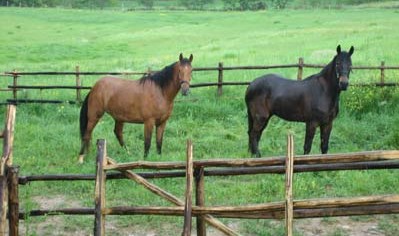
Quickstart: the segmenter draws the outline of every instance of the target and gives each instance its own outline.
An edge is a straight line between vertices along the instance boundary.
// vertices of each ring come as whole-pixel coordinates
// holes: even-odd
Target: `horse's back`
[[[93,87],[91,93],[91,104],[96,107],[98,112],[106,112],[112,116],[116,120],[133,123],[141,123],[148,119],[154,119],[160,122],[163,121],[169,117],[172,105],[162,98],[162,93],[155,83],[149,81],[131,80],[114,77],[102,77]]]
[[[290,87],[295,81],[288,79],[287,79],[276,74],[267,74],[262,76],[261,76],[253,80],[249,85],[246,92],[246,101],[248,102],[253,99],[260,96],[264,97],[265,96],[269,97],[276,93],[279,93],[285,90],[284,88]]]
[[[248,108],[257,114],[265,114],[269,116],[274,114],[284,119],[292,121],[303,121],[307,119],[306,114],[311,112],[311,104],[310,100],[311,96],[311,92],[309,92],[311,81],[300,81],[287,79],[275,74],[269,74],[256,78],[248,87],[245,98]]]

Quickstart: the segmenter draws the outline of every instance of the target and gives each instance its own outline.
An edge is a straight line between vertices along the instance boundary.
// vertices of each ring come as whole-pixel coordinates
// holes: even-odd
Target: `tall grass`
[[[394,30],[399,21],[399,11],[391,9],[289,10],[285,11],[241,12],[175,12],[171,11],[135,12],[47,9],[0,8],[1,38],[0,71],[73,71],[76,65],[80,65],[82,71],[144,71],[149,68],[159,69],[177,60],[180,52],[194,55],[193,67],[216,66],[221,60],[225,66],[242,65],[264,65],[294,63],[300,56],[310,63],[328,63],[334,55],[336,46],[340,44],[346,50],[354,44],[353,65],[378,65],[383,60],[389,65],[399,65],[399,60],[394,49],[398,47],[398,31]],[[106,115],[94,131],[91,152],[83,165],[77,165],[77,154],[80,144],[78,128],[79,106],[66,104],[52,105],[30,105],[18,105],[14,152],[15,164],[21,165],[21,175],[56,173],[94,173],[95,139],[102,138],[107,140],[109,156],[120,162],[143,160],[143,125],[126,125],[124,132],[129,152],[120,148],[113,134],[113,119]],[[194,159],[229,158],[247,158],[246,110],[243,100],[245,87],[225,87],[223,97],[217,98],[215,88],[193,88],[189,97],[177,97],[173,113],[167,125],[162,156],[156,155],[153,141],[148,161],[183,161],[185,157],[185,141],[189,138],[194,141]],[[361,88],[350,87],[349,91],[342,93],[340,113],[334,124],[330,145],[332,153],[399,148],[398,107],[399,98],[397,89]],[[298,198],[348,196],[394,193],[398,190],[398,171],[372,171],[338,172],[296,175],[294,194]],[[206,205],[235,205],[283,200],[283,177],[276,175],[206,178]],[[38,183],[21,187],[22,198],[21,207],[26,210],[40,207],[40,199],[58,201],[47,207],[93,206],[93,183],[78,182],[62,183]],[[136,232],[155,231],[158,235],[164,232],[169,235],[179,235],[182,219],[176,217],[126,216],[107,218],[107,234],[126,235]],[[260,147],[265,156],[284,155],[286,132],[293,132],[295,137],[295,154],[301,154],[304,137],[304,124],[290,123],[274,117],[263,136]],[[64,217],[56,218],[62,223],[46,225],[51,216],[27,219],[24,224],[26,235],[65,234],[75,233],[85,235],[92,231],[92,217]],[[107,186],[107,205],[170,205],[129,181],[108,181]],[[280,225],[268,221],[246,221],[238,226],[244,235],[282,235]],[[66,77],[26,77],[20,78],[21,84],[61,84],[74,85],[74,80]],[[29,98],[74,98],[74,92],[62,91],[38,92],[27,90],[18,93]],[[249,81],[269,71],[225,71],[225,81]],[[155,183],[183,199],[184,179],[154,180]],[[354,71],[350,82],[377,81],[379,72]],[[215,81],[217,76],[215,72],[195,72],[192,83]],[[272,70],[294,79],[297,70]],[[398,81],[398,72],[387,71],[386,81]],[[92,85],[98,78],[85,75],[83,85]],[[319,135],[315,136],[312,153],[319,153]],[[4,88],[12,82],[9,78],[1,77],[0,86]],[[1,100],[11,97],[10,93],[1,92]],[[306,76],[319,70],[305,69]],[[387,217],[381,225],[386,225],[392,220]],[[227,223],[235,224],[235,220],[222,219]],[[388,232],[399,232],[394,226]],[[0,107],[0,113],[5,113],[5,107]]]

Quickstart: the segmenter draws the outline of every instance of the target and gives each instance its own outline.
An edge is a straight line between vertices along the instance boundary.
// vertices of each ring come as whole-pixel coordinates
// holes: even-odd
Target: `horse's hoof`
[[[78,159],[78,163],[81,164],[83,164],[83,160],[84,156],[83,155],[79,155]]]

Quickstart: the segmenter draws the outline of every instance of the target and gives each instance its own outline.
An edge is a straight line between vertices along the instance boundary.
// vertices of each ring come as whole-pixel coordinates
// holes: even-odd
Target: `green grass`
[[[307,63],[323,64],[331,61],[338,43],[346,50],[354,44],[353,65],[379,65],[382,60],[388,65],[399,65],[397,54],[399,32],[394,30],[399,23],[399,11],[394,9],[362,8],[358,9],[243,12],[175,12],[171,11],[137,12],[43,9],[0,8],[0,40],[0,71],[73,71],[78,64],[82,71],[145,71],[149,68],[158,69],[177,60],[180,52],[194,55],[193,67],[215,66],[222,61],[225,66],[246,65],[263,65],[295,63],[302,56]],[[95,173],[95,139],[106,138],[109,156],[120,162],[143,160],[143,126],[126,124],[124,132],[130,154],[120,148],[113,134],[113,122],[111,116],[105,116],[94,131],[91,151],[83,165],[77,165],[77,155],[80,145],[78,126],[79,105],[35,105],[18,105],[15,132],[14,159],[16,164],[21,166],[21,175],[68,173]],[[173,113],[167,125],[162,156],[156,155],[153,141],[148,161],[183,161],[185,157],[185,145],[188,138],[194,141],[194,159],[231,158],[248,158],[246,109],[243,100],[245,87],[224,87],[224,95],[217,99],[216,88],[193,88],[189,97],[177,96]],[[398,89],[365,89],[350,87],[348,91],[342,94],[340,114],[335,122],[330,142],[330,153],[386,149],[399,149],[399,105]],[[396,193],[398,188],[398,172],[394,170],[297,174],[295,178],[294,195],[297,199],[322,197],[349,196]],[[240,205],[282,200],[284,196],[284,177],[275,175],[206,178],[206,205]],[[93,207],[94,184],[85,182],[55,183],[35,182],[21,188],[21,208],[34,209],[40,206],[35,199],[39,196],[50,199],[62,195],[65,199],[63,207],[70,205]],[[181,234],[182,217],[129,216],[107,217],[109,234],[126,235],[135,230],[166,232],[170,235]],[[304,137],[304,125],[300,123],[289,123],[273,117],[261,141],[261,152],[267,156],[285,155],[286,133],[293,132],[295,139],[295,154],[301,154]],[[171,205],[131,182],[132,181],[107,181],[107,205]],[[26,219],[26,235],[36,235],[67,231],[88,234],[92,231],[93,217],[64,217],[60,222],[43,229],[37,227],[52,216]],[[268,221],[247,220],[240,223],[239,228],[244,235],[283,235],[282,226]],[[26,76],[18,79],[21,84],[52,84],[74,85],[74,76]],[[65,90],[47,91],[26,90],[19,93],[20,97],[40,99],[74,99],[74,92]],[[224,81],[250,81],[269,70],[250,71],[224,71]],[[183,179],[153,180],[153,182],[183,199],[185,184]],[[350,82],[378,81],[379,72],[354,70]],[[217,72],[194,72],[193,83],[216,81]],[[272,71],[295,79],[296,69],[277,69]],[[399,71],[386,71],[386,81],[398,81]],[[83,76],[83,85],[91,85],[99,78],[94,76]],[[317,133],[311,153],[319,153],[319,137]],[[1,77],[0,86],[4,88],[11,83],[11,78]],[[399,232],[397,227],[388,227],[387,234],[393,235]],[[384,217],[380,228],[395,220]],[[0,99],[10,98],[11,93],[1,92]],[[319,70],[305,69],[304,75],[309,75]],[[223,222],[242,222],[224,218]],[[4,114],[4,105],[0,110]],[[336,235],[345,235],[343,231]]]

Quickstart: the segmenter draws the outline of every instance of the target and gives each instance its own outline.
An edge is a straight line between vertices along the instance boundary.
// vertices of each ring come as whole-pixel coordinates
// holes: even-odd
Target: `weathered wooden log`
[[[9,201],[8,206],[9,204],[9,212],[8,216],[9,220],[9,235],[12,236],[18,236],[19,234],[18,227],[19,229],[19,207],[18,186],[18,177],[19,167],[15,166],[10,166],[12,167],[9,167],[7,172],[8,178],[8,183]]]
[[[356,205],[344,204],[337,206],[313,208],[296,208],[294,205],[294,218],[321,217],[360,215],[383,214],[388,214],[399,213],[399,203],[386,203],[384,204],[363,204]],[[256,206],[228,207],[193,207],[192,215],[199,216],[205,214],[211,214],[218,217],[227,218],[243,218],[254,219],[258,218],[263,219],[284,219],[285,215],[284,202],[277,202],[279,203],[260,204]],[[151,215],[184,216],[184,206],[168,207],[133,207],[127,206],[125,207],[113,207],[104,209],[103,214],[110,215]],[[341,209],[344,212],[340,212]]]
[[[307,155],[295,156],[294,165],[338,163],[362,162],[367,161],[392,160],[399,160],[399,151],[395,150],[390,151],[376,151],[360,152],[336,154],[312,155]],[[251,167],[273,165],[284,165],[285,161],[285,157],[272,157],[270,158],[242,159],[215,159],[194,161],[193,165],[195,168],[200,166],[207,167]],[[138,161],[140,162],[122,163],[113,165],[109,165],[105,168],[110,171],[111,169],[120,171],[138,168],[143,169],[185,169],[185,162],[157,162],[157,163],[145,161]]]
[[[20,212],[19,215],[19,219],[22,220],[26,219],[27,217],[31,217],[49,215],[95,215],[95,209],[93,208],[63,208],[61,209],[49,209],[33,210],[26,212]]]
[[[74,72],[50,72],[46,71],[48,72],[4,72],[5,75],[14,76],[14,75],[18,76],[29,75],[75,75],[78,73]],[[79,72],[79,75],[144,75],[148,73],[149,72]]]
[[[58,104],[62,103],[75,104],[76,102],[77,101],[69,100],[51,100],[33,99],[8,99],[6,100],[8,104],[13,104],[31,103],[49,103]]]
[[[6,231],[8,206],[8,195],[7,176],[5,175],[0,175],[0,235],[6,235]],[[3,173],[7,172],[4,169]],[[6,166],[3,168],[7,168]]]
[[[337,164],[299,165],[294,166],[294,172],[298,173],[303,172],[331,171],[346,170],[360,170],[383,169],[399,169],[399,161],[393,160],[391,161],[383,161],[361,162]],[[267,167],[244,167],[224,168],[204,171],[204,176],[217,176],[240,175],[267,174],[280,174],[285,173],[285,166],[269,166]],[[64,174],[62,175],[57,174],[53,175],[44,175],[22,176],[19,177],[19,184],[24,185],[30,182],[39,181],[74,181],[95,180],[95,175],[85,174]],[[185,177],[185,171],[161,171],[159,172],[140,172],[136,174],[146,179],[157,178],[170,178]],[[107,173],[107,180],[120,179],[126,179],[126,175],[119,173]]]
[[[204,207],[205,205],[205,184],[204,173],[204,169],[205,168],[202,167],[195,169],[195,175],[196,193],[195,198],[196,196],[196,206],[200,207]],[[197,232],[197,236],[206,236],[206,223],[203,216],[201,215],[196,218]]]
[[[94,227],[93,231],[95,236],[101,236],[105,235],[105,216],[102,212],[105,207],[105,190],[106,174],[103,167],[107,164],[107,160],[106,141],[102,139],[97,141],[97,148],[96,171],[95,194],[95,218]]]
[[[294,210],[294,218],[318,217],[333,216],[344,216],[345,214],[356,215],[381,214],[388,214],[399,213],[399,195],[384,195],[380,196],[355,197],[347,198],[332,198],[322,199],[294,200],[293,204]],[[245,218],[284,219],[285,206],[283,201],[263,204],[256,204],[244,206],[221,206],[205,207],[193,206],[193,215],[198,216],[206,214],[211,214],[219,217],[232,218]],[[102,214],[109,215],[146,215],[150,214],[159,215],[183,216],[184,212],[184,205],[171,207],[111,207],[102,209]],[[70,209],[35,210],[19,214],[19,219],[24,219],[28,216],[57,215],[93,215],[96,209],[90,208],[69,208]],[[343,209],[343,213],[338,211]]]
[[[91,87],[89,86],[73,86],[57,85],[39,86],[20,85],[15,86],[9,85],[8,88],[15,89],[37,89],[41,90],[54,89],[75,89],[73,90],[80,89],[91,89]]]
[[[6,119],[5,126],[3,132],[3,150],[2,157],[0,161],[0,175],[5,175],[4,171],[5,169],[5,165],[11,166],[13,161],[13,151],[14,135],[14,131],[16,112],[16,107],[13,105],[8,105],[7,108]]]
[[[285,218],[286,232],[286,236],[292,236],[293,234],[293,177],[294,155],[294,146],[293,135],[289,134],[287,138],[287,153],[285,165],[286,172],[285,175]]]
[[[186,187],[185,196],[184,217],[184,224],[183,229],[182,236],[190,236],[191,234],[192,222],[192,196],[193,174],[193,164],[192,166],[193,158],[193,146],[191,140],[187,140],[186,157]]]

